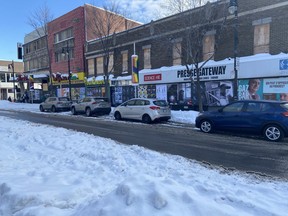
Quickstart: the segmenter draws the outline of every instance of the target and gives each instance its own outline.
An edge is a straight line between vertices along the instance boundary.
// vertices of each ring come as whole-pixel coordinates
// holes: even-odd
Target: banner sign
[[[138,68],[138,55],[132,55],[131,58],[132,62],[131,60],[132,64],[132,83],[139,83],[139,79]]]

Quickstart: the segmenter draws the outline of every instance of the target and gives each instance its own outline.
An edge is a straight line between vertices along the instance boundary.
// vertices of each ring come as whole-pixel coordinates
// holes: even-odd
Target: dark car
[[[79,113],[84,113],[87,115],[85,116],[90,116],[93,114],[99,114],[97,115],[104,114],[102,115],[109,114],[111,111],[111,104],[109,103],[107,98],[97,97],[90,97],[88,96],[75,103],[74,102],[71,106],[71,111],[73,115],[75,115]]]
[[[195,120],[195,124],[198,129],[199,127],[201,131],[205,133],[209,133],[215,131],[231,131],[245,133],[258,134],[264,136],[267,140],[276,142],[281,140],[288,135],[288,102],[281,101],[251,100],[244,100],[242,101],[233,102],[223,107],[216,111],[211,111],[200,113]]]

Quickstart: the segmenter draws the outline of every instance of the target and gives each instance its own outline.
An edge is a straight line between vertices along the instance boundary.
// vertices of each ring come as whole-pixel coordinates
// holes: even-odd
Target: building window
[[[254,54],[263,53],[269,53],[270,35],[270,23],[272,22],[272,18],[270,17],[266,18],[265,18],[253,21],[252,24],[254,27]]]
[[[214,59],[215,45],[215,33],[214,35],[212,31],[209,35],[209,33],[204,36],[203,41],[203,61],[210,59]]]
[[[173,43],[173,65],[180,65],[182,64],[181,59],[182,53],[182,49],[181,42],[176,42],[178,43]]]
[[[74,40],[73,38],[68,40],[57,44],[54,44],[54,49],[56,50],[55,55],[55,62],[67,61],[68,60],[67,49],[67,42],[68,44],[69,58],[72,59],[74,58]]]
[[[270,34],[270,24],[268,23],[269,24],[256,25],[254,28],[254,54],[261,53],[269,53]]]
[[[147,45],[149,46],[145,46],[143,47],[144,59],[144,69],[151,69],[151,45]]]
[[[98,57],[96,58],[97,70],[97,75],[103,75],[104,72],[103,67],[103,57]]]
[[[109,63],[108,68],[108,72],[113,72],[114,66],[114,58],[113,54],[110,54],[109,57]]]
[[[90,77],[91,76],[95,76],[95,59],[88,59],[88,76]]]
[[[73,28],[69,28],[67,29],[62,31],[55,34],[54,37],[54,43],[58,43],[67,39],[72,38],[74,34],[73,33]]]
[[[120,54],[122,54],[122,73],[128,72],[128,51],[124,51]]]

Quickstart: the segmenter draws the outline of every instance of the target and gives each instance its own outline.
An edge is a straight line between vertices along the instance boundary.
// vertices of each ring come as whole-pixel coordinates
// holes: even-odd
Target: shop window
[[[5,74],[0,74],[0,78],[1,82],[6,82],[5,78]]]
[[[182,61],[181,63],[182,48],[181,50],[182,46],[181,48],[181,42],[176,42],[178,43],[174,43],[173,46],[173,65],[181,65]]]
[[[263,53],[269,53],[270,35],[270,25],[271,19],[267,18],[269,19],[264,19],[256,21],[253,22],[254,28],[254,54]]]
[[[210,35],[205,35],[203,39],[203,61],[210,59],[214,59],[213,54],[214,56],[215,48],[215,35],[213,34],[208,34]]]
[[[144,69],[151,69],[151,46],[149,45],[150,46],[145,46],[143,47],[144,59]]]

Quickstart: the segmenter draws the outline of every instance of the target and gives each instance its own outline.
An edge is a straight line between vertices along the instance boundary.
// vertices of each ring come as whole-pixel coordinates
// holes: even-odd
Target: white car
[[[169,106],[166,100],[151,99],[141,98],[135,98],[127,101],[121,104],[114,109],[114,116],[116,120],[126,119],[139,120],[145,123],[150,123],[154,121],[168,121],[171,117],[171,111]]]
[[[63,111],[70,111],[70,107],[72,103],[69,99],[68,97],[48,97],[46,100],[39,105],[39,108],[41,112],[48,111],[54,112]]]
[[[89,96],[82,99],[78,102],[72,104],[71,107],[71,111],[73,115],[75,115],[79,113],[84,113],[87,115],[85,116],[90,116],[94,114],[101,115],[105,115],[110,113],[111,111],[111,104],[109,103],[107,98],[93,97],[91,96],[90,98]]]

